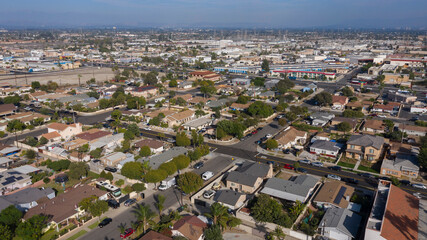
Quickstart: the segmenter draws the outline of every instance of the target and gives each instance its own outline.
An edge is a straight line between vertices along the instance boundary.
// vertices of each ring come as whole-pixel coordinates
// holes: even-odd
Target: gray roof
[[[211,118],[203,117],[202,118],[198,118],[190,121],[184,124],[184,126],[186,126],[196,128],[200,126],[202,126],[209,123],[212,123],[213,120]]]
[[[11,184],[15,183],[16,182],[30,179],[30,176],[14,170],[15,169],[11,169],[0,173],[0,188],[7,187]]]
[[[399,171],[406,170],[419,171],[419,165],[416,156],[407,154],[397,154],[395,160],[390,160],[384,159],[381,167],[384,168],[393,169]]]
[[[314,120],[315,119],[330,120],[335,117],[335,115],[331,113],[325,112],[315,112],[311,114],[310,113],[310,118]]]
[[[326,150],[331,151],[339,151],[340,149],[339,145],[338,147],[336,143],[337,142],[333,142],[322,140],[316,140],[310,147],[310,148],[314,148]]]
[[[41,171],[41,169],[39,169],[30,165],[25,165],[12,169],[23,174],[29,174],[35,172]]]
[[[352,238],[356,238],[359,226],[362,218],[357,214],[347,209],[339,208],[328,208],[319,225],[319,227],[322,227],[324,222],[326,228],[333,228],[338,230],[344,234]]]
[[[273,91],[265,91],[267,92],[263,92],[258,95],[261,96],[267,96],[265,97],[271,96],[275,96],[275,92]]]
[[[259,177],[258,176],[254,176],[246,173],[236,172],[238,171],[233,171],[229,173],[226,179],[228,181],[235,182],[233,183],[238,183],[244,185],[253,187]]]
[[[11,147],[7,147],[1,150],[0,153],[1,154],[7,154],[18,151],[21,149],[14,146]]]
[[[10,206],[11,205],[12,205],[14,204],[8,201],[2,197],[0,197],[0,212],[4,209]]]
[[[230,190],[219,190],[215,195],[214,200],[217,202],[224,203],[229,205],[234,206],[238,203],[239,198],[244,194],[234,191]]]
[[[78,101],[83,101],[81,100],[90,98],[87,94],[83,93],[84,94],[78,94],[70,96],[63,97],[58,99],[58,101],[62,103]]]
[[[156,155],[153,156],[148,159],[151,167],[154,169],[157,169],[162,163],[167,162],[171,160],[175,157],[182,154],[186,154],[188,151],[186,148],[182,147],[174,147],[160,154]],[[141,160],[146,160],[142,158]]]
[[[236,171],[258,177],[265,178],[268,173],[270,169],[270,165],[264,164],[255,163],[246,161],[237,169],[236,170]]]
[[[375,148],[376,149],[380,149],[384,143],[384,138],[379,136],[373,135],[352,135],[347,142],[347,144],[361,146],[367,147],[371,146]]]
[[[230,100],[226,99],[218,99],[220,100],[215,100],[209,101],[206,105],[211,108],[213,108],[223,106]]]
[[[278,178],[272,178],[268,180],[261,192],[275,197],[283,199],[287,199],[286,193],[296,195],[305,198],[314,187],[319,180],[309,175],[300,175],[293,181],[286,180]]]
[[[5,164],[6,163],[13,162],[13,160],[9,158],[5,157],[0,157],[0,164]]]
[[[24,203],[28,203],[34,201],[36,201],[53,193],[55,191],[51,188],[42,189],[34,188],[27,188],[10,195],[3,196],[1,197],[15,205]]]

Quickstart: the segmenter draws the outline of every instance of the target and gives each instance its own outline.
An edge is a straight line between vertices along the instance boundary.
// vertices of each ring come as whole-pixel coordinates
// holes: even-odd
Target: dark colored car
[[[307,173],[307,170],[303,168],[297,168],[296,170],[299,172],[303,173]]]
[[[353,178],[345,178],[342,180],[348,183],[357,184],[358,184],[359,181]]]
[[[133,228],[129,228],[125,230],[124,233],[120,234],[120,237],[123,238],[127,238],[134,233],[134,229]]]
[[[105,167],[105,170],[113,173],[117,172],[117,169],[113,167]]]
[[[199,162],[194,165],[194,169],[199,169],[203,167],[204,165],[204,163],[203,162]]]
[[[120,205],[116,200],[112,199],[108,199],[107,202],[109,207],[116,209],[116,208],[120,207]]]
[[[110,218],[105,218],[105,219],[101,221],[98,225],[98,227],[102,228],[112,222],[112,219]]]
[[[359,175],[366,178],[375,178],[375,176],[369,173],[360,173]]]
[[[292,165],[288,164],[284,164],[284,167],[282,168],[293,170],[295,169]]]
[[[287,154],[291,153],[291,150],[290,149],[286,149],[282,151],[284,152],[283,153]]]
[[[275,165],[275,162],[273,161],[268,161],[267,164],[270,164]]]
[[[408,180],[400,180],[400,183],[404,185],[411,185],[411,182]]]
[[[124,203],[125,206],[130,206],[134,204],[135,202],[136,204],[136,199],[134,198],[133,198],[126,200]]]
[[[383,176],[378,179],[382,180],[390,181],[392,180],[388,177]]]
[[[96,159],[97,160],[92,160],[93,163],[97,164],[101,162],[100,160]]]
[[[329,167],[328,168],[328,169],[336,171],[340,171],[343,169],[339,166],[331,166]]]

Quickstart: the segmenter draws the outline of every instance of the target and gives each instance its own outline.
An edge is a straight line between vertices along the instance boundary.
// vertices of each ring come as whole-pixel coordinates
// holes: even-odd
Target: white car
[[[206,181],[207,180],[208,180],[214,176],[214,173],[210,171],[207,171],[202,174],[202,179]]]
[[[378,115],[378,117],[383,118],[387,118],[387,116],[385,115]]]
[[[427,187],[425,185],[417,183],[413,183],[412,186],[412,187],[422,189],[427,189]]]
[[[328,173],[327,178],[336,180],[341,181],[341,177],[338,176],[333,174],[329,174]]]
[[[147,130],[151,130],[151,128],[149,127],[145,127],[142,129]]]
[[[309,164],[312,162],[306,159],[303,160],[299,160],[298,162],[300,163]]]
[[[207,199],[209,199],[215,195],[216,191],[212,190],[208,190],[204,192],[203,197]]]
[[[312,162],[311,165],[317,167],[323,167],[323,163],[321,162]]]
[[[269,138],[273,137],[272,136],[271,134],[268,134],[264,137]]]

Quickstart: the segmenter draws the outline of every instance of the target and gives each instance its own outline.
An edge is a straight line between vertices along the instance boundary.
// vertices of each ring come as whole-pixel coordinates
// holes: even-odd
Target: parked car
[[[400,183],[404,185],[411,185],[411,182],[408,180],[400,180]]]
[[[219,190],[221,188],[221,184],[218,182],[217,182],[213,184],[212,189],[215,190]]]
[[[135,198],[131,198],[129,199],[124,202],[124,206],[130,206],[136,203],[136,199]]]
[[[194,169],[199,169],[203,167],[204,165],[204,163],[202,162],[198,162],[194,165]]]
[[[375,176],[369,173],[360,173],[359,175],[366,178],[375,178]]]
[[[256,130],[252,131],[252,133],[253,135],[259,132]]]
[[[100,164],[101,161],[97,159],[91,161],[95,164]]]
[[[329,167],[328,168],[328,169],[336,171],[341,171],[342,168],[339,166],[331,166]]]
[[[162,191],[166,190],[171,187],[175,185],[176,185],[176,179],[175,177],[171,177],[171,178],[161,181],[161,183],[158,188],[158,189]]]
[[[345,178],[342,180],[348,183],[357,184],[358,184],[359,181],[353,178]]]
[[[412,187],[422,189],[427,189],[427,187],[425,185],[417,183],[413,183],[412,186]]]
[[[291,150],[290,149],[287,149],[283,150],[283,153],[286,154],[290,154],[291,152]]]
[[[104,171],[105,170],[113,173],[117,172],[117,168],[111,167],[107,167],[109,166],[105,167]]]
[[[306,159],[303,160],[299,160],[298,162],[300,163],[309,164],[312,162]]]
[[[102,220],[98,225],[98,227],[102,228],[112,222],[112,218],[106,218]]]
[[[293,170],[295,169],[292,165],[288,164],[284,164],[283,168]]]
[[[116,209],[116,208],[120,207],[120,203],[113,199],[108,199],[107,202],[109,207]]]
[[[303,168],[297,168],[296,170],[299,172],[303,173],[307,173],[307,170]]]
[[[208,180],[214,176],[214,173],[210,171],[207,171],[202,174],[202,179],[206,181],[207,180]]]
[[[207,199],[209,199],[215,195],[216,191],[212,190],[208,190],[204,192],[203,197]]]
[[[270,134],[268,134],[264,136],[267,138],[267,139],[272,137],[272,135]]]
[[[124,233],[120,234],[120,236],[122,239],[127,238],[134,233],[134,229],[133,228],[129,228],[125,230]]]
[[[150,131],[152,129],[149,127],[144,127],[143,130],[147,130]]]
[[[321,162],[312,162],[311,165],[317,167],[323,167],[323,163]]]
[[[327,178],[335,180],[341,181],[341,177],[338,176],[333,174],[329,174],[328,173]]]

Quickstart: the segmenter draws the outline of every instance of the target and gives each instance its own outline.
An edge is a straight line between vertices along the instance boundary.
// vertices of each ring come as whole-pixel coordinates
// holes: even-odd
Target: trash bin
[[[145,199],[145,193],[141,193],[141,198],[144,199]]]

